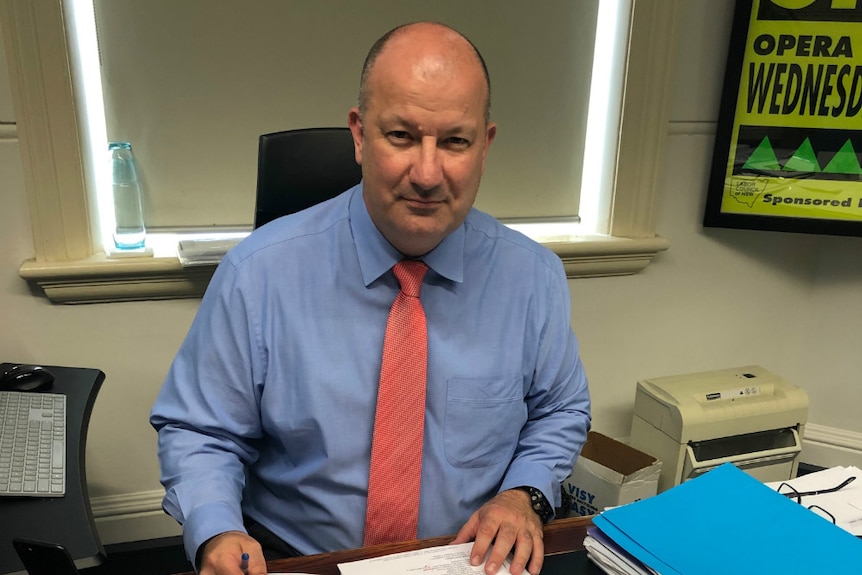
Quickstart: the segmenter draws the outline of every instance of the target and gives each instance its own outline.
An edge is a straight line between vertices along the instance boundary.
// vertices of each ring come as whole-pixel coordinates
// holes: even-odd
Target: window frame
[[[63,2],[33,2],[29,0],[0,0],[0,22],[3,28],[13,102],[17,117],[16,127],[29,206],[35,257],[22,262],[18,275],[37,286],[54,303],[83,303],[201,297],[215,266],[183,267],[177,257],[146,257],[110,259],[94,243],[99,223],[90,207],[95,201],[95,192],[87,189],[85,158],[67,40]],[[672,61],[679,0],[633,0],[615,183],[611,203],[608,235],[582,236],[573,241],[544,244],[560,256],[569,278],[578,278],[635,274],[647,266],[658,252],[668,249],[670,241],[655,234],[659,171],[667,133]]]

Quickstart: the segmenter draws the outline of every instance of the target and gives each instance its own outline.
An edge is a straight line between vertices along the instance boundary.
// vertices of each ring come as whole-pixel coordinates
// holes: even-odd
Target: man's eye
[[[395,130],[397,131],[392,131],[388,132],[388,138],[394,141],[403,142],[401,141],[406,141],[410,139],[410,134],[406,131]]]
[[[449,147],[458,148],[464,148],[469,147],[470,143],[467,139],[459,137],[451,137],[446,140]]]

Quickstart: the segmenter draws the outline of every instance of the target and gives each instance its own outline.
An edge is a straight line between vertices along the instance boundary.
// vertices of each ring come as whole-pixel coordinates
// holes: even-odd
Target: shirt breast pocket
[[[444,428],[444,445],[447,461],[453,466],[463,468],[479,468],[510,461],[515,451],[521,429],[526,421],[527,411],[522,389],[522,380],[519,375],[498,379],[452,379],[448,380],[446,410]]]

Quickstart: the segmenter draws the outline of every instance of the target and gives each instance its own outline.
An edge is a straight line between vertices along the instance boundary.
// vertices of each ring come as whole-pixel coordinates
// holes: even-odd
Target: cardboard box
[[[593,515],[601,512],[607,507],[616,506],[646,498],[656,494],[661,470],[661,461],[628,445],[596,432],[590,431],[586,442],[570,476],[564,482],[563,487],[572,497],[572,513],[579,515]]]

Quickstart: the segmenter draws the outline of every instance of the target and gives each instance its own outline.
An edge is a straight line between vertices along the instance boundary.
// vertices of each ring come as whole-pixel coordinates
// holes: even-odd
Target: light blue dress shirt
[[[228,253],[216,271],[153,408],[150,421],[158,431],[165,510],[183,525],[186,550],[193,560],[199,545],[220,532],[243,529],[244,512],[304,554],[362,547],[370,454],[383,339],[388,313],[399,288],[391,267],[403,257],[377,230],[365,208],[361,184],[334,199],[260,228]],[[418,537],[455,534],[472,513],[499,491],[522,485],[538,486],[550,501],[559,502],[559,484],[570,472],[591,424],[587,381],[570,324],[570,297],[562,263],[554,253],[474,209],[457,230],[423,258],[429,267],[421,292],[428,328],[427,398]]]

